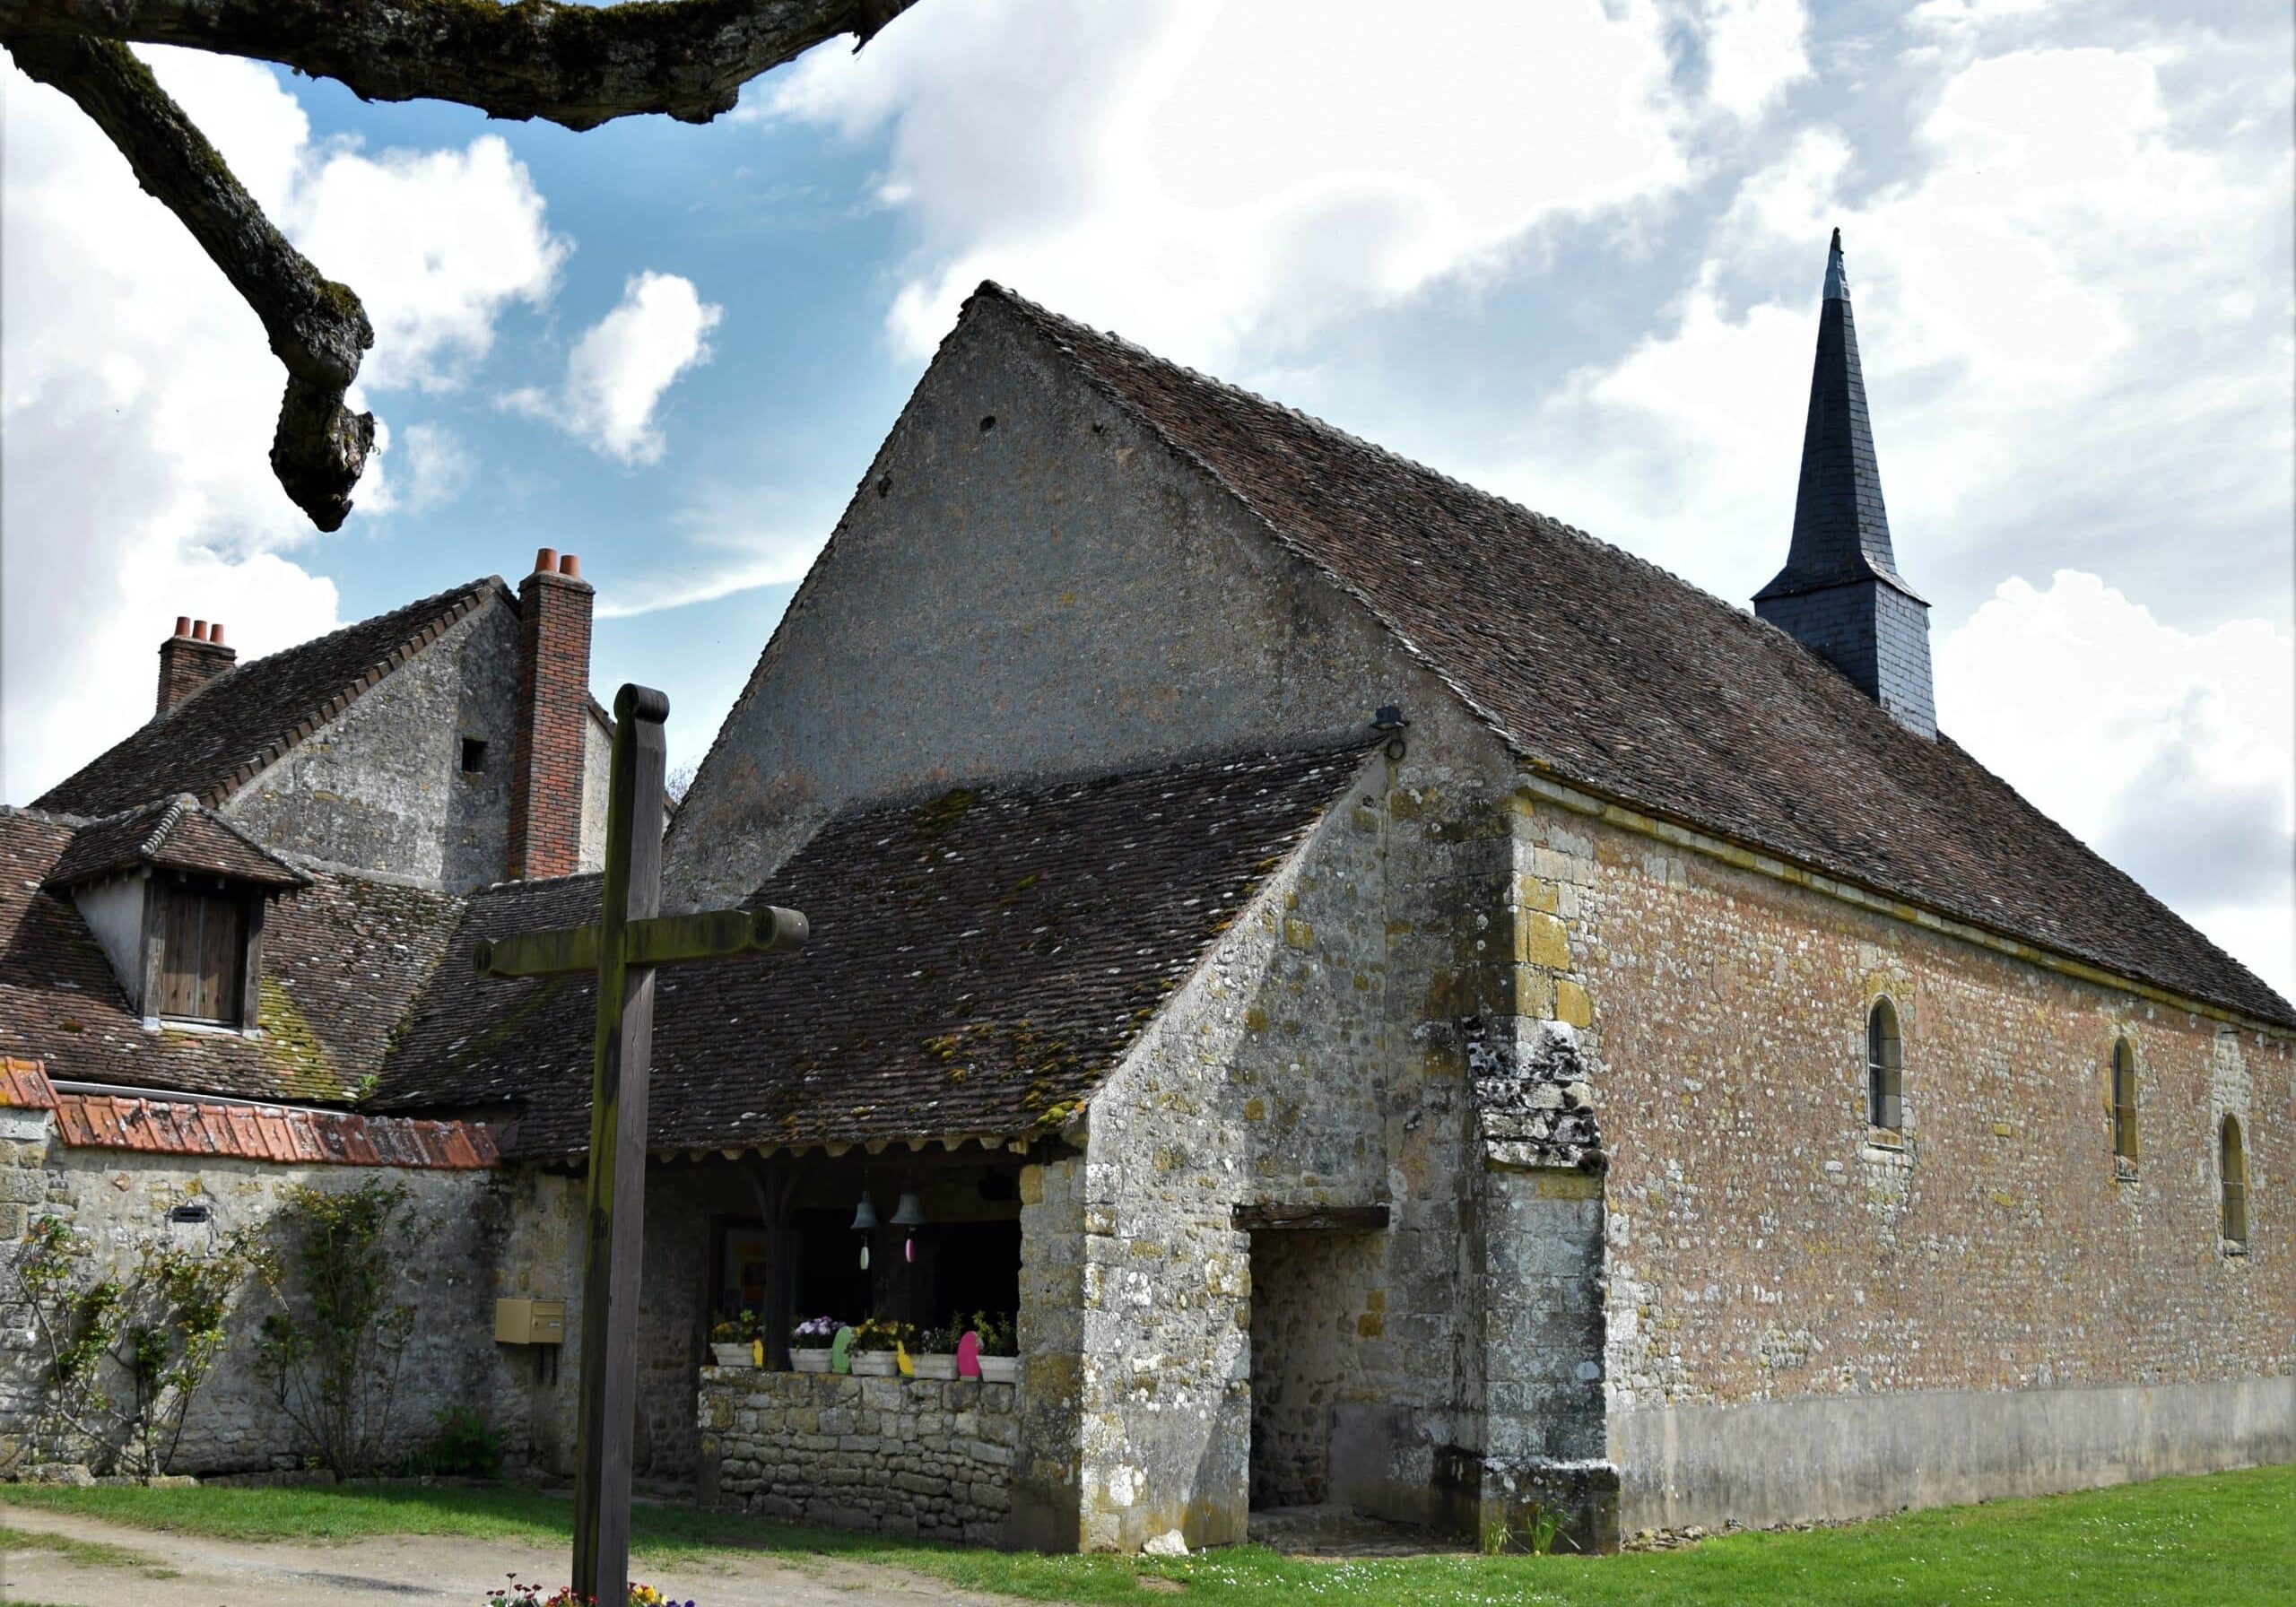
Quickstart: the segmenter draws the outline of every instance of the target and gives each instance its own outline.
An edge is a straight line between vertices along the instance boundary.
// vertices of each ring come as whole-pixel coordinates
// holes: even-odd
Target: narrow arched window
[[[2113,1155],[2117,1160],[2133,1168],[2137,1160],[2136,1067],[2133,1052],[2126,1038],[2116,1040],[2112,1054],[2110,1090]]]
[[[2220,1126],[2220,1163],[2222,1236],[2230,1244],[2245,1247],[2248,1237],[2247,1177],[2244,1145],[2238,1117],[2227,1115]]]
[[[1894,1131],[1902,1130],[1903,1119],[1901,1037],[1896,1011],[1887,999],[1876,1000],[1869,1013],[1867,1038],[1868,1118],[1872,1126]]]

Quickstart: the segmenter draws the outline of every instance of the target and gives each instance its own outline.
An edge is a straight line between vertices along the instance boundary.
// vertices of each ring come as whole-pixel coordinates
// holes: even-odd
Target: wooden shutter
[[[195,895],[173,889],[154,891],[166,900],[158,1012],[161,1016],[189,1017],[196,1013],[201,949],[201,900]]]
[[[204,1021],[236,1020],[239,1011],[239,965],[244,945],[242,912],[236,900],[203,896],[201,963],[196,1014]]]
[[[154,894],[166,899],[158,1014],[166,1017],[204,1021],[237,1021],[239,1012],[246,945],[246,912],[238,899],[211,896],[176,887]]]

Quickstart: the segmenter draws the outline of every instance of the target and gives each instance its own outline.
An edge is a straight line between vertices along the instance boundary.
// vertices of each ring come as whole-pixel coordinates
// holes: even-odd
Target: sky
[[[1843,230],[1881,467],[1901,570],[1929,600],[1942,728],[2281,990],[2296,995],[2296,317],[2290,11],[2252,4],[1960,0],[1809,5],[1787,0],[1432,0],[1406,13],[1363,0],[923,0],[859,54],[835,41],[750,84],[736,111],[707,126],[630,119],[581,135],[430,103],[379,105],[259,64],[158,48],[146,59],[302,250],[363,296],[378,334],[353,400],[378,414],[384,445],[341,532],[315,533],[277,490],[265,458],[283,380],[254,317],[95,130],[57,94],[0,66],[0,799],[23,803],[149,717],[158,643],[179,613],[224,621],[243,660],[490,572],[516,583],[543,544],[577,552],[598,590],[595,685],[639,679],[670,692],[672,764],[697,760],[965,294],[984,277],[1585,528],[1742,604],[1784,559],[1828,230]]]

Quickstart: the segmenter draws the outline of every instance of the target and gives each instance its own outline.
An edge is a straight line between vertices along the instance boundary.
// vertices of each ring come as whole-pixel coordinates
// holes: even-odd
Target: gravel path
[[[142,1568],[91,1565],[57,1552],[26,1548],[0,1551],[0,1598],[59,1607],[314,1607],[314,1603],[480,1607],[486,1591],[514,1569],[527,1578],[563,1578],[567,1560],[562,1549],[442,1536],[387,1537],[340,1542],[245,1542],[137,1530],[70,1515],[12,1507],[3,1515],[8,1527],[104,1542],[135,1553],[172,1576],[154,1578]],[[901,1570],[831,1559],[790,1559],[729,1552],[669,1568],[638,1568],[638,1577],[701,1607],[815,1607],[822,1603],[894,1607],[1010,1607],[1009,1599],[969,1593]]]

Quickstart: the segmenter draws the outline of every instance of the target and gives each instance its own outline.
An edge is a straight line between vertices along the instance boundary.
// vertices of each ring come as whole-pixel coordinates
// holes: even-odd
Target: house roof
[[[1850,883],[2260,1021],[2296,1026],[2296,1010],[2241,965],[2038,810],[1949,739],[1918,736],[1786,634],[1631,554],[1251,394],[1194,372],[985,282],[966,308],[1002,307],[1031,328],[1103,395],[1233,494],[1280,541],[1352,595],[1541,774]]]
[[[140,865],[210,873],[272,889],[308,885],[310,876],[278,857],[223,818],[202,808],[190,795],[181,795],[81,826],[47,879],[48,886],[63,889]]]
[[[102,817],[164,797],[187,793],[205,804],[217,804],[333,719],[369,690],[492,597],[517,604],[500,578],[487,578],[427,597],[262,658],[234,666],[135,731],[34,801],[36,810]]]
[[[72,899],[49,886],[80,829],[78,823],[25,810],[0,809],[0,1055],[44,1059],[52,1077],[73,1081],[253,1099],[349,1102],[380,1064],[390,1034],[444,947],[460,904],[446,895],[332,872],[310,871],[307,883],[273,904],[264,932],[260,1035],[176,1029],[146,1030]]]
[[[1231,759],[1036,788],[967,791],[850,810],[825,824],[752,900],[802,908],[813,935],[802,954],[672,968],[657,974],[649,1125],[656,1150],[1026,1135],[1057,1126],[1098,1083],[1262,882],[1361,771],[1361,753],[1353,750]],[[587,1147],[594,990],[587,978],[506,981],[476,977],[469,956],[477,940],[595,919],[599,879],[505,884],[476,896],[388,1061],[374,1108],[447,1110],[520,1106],[524,1113],[505,1147],[526,1157],[569,1156]]]
[[[55,1090],[41,1063],[0,1056],[0,1107],[55,1112],[57,1137],[65,1145],[307,1164],[377,1165],[439,1169],[482,1169],[497,1164],[500,1153],[483,1124],[409,1120],[270,1104],[159,1098]]]

